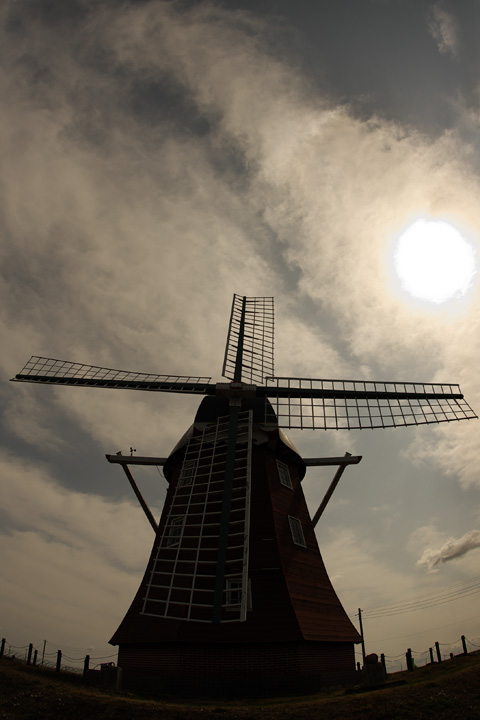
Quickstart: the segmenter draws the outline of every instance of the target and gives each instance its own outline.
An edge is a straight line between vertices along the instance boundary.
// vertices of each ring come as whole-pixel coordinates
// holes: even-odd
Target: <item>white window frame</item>
[[[231,610],[235,610],[241,605],[242,599],[242,585],[243,585],[241,576],[226,578],[226,603],[227,609]]]
[[[293,490],[293,486],[291,478],[288,465],[278,460],[276,462],[280,481],[281,485],[286,487]]]
[[[237,611],[242,602],[242,588],[243,584],[241,576],[235,576],[226,578],[226,611]],[[247,611],[252,611],[251,583],[250,578],[248,579],[247,594]],[[237,596],[239,600],[236,600]]]
[[[288,515],[289,524],[293,542],[294,544],[302,547],[306,547],[305,536],[304,537],[303,527],[300,519]]]

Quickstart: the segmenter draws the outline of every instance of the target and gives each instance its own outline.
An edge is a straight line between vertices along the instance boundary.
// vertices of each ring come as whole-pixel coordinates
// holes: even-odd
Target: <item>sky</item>
[[[233,293],[275,297],[275,373],[292,377],[459,383],[472,409],[480,411],[480,291],[476,269],[480,248],[480,93],[480,0],[331,0],[179,1],[4,0],[0,8],[0,92],[4,99],[0,125],[0,316],[1,332],[0,549],[2,560],[0,633],[15,649],[30,644],[75,658],[116,656],[109,640],[129,606],[145,569],[154,535],[120,468],[106,462],[105,453],[167,456],[193,419],[199,399],[189,396],[9,383],[32,354],[131,371],[220,378]],[[347,469],[316,530],[322,556],[339,597],[351,618],[362,608],[367,652],[385,653],[392,669],[410,647],[418,664],[437,640],[445,653],[458,648],[463,633],[474,647],[480,646],[480,527],[479,420],[430,426],[368,431],[291,431],[290,437],[304,457],[361,454],[362,462]],[[462,238],[473,265],[464,284],[447,300],[414,297],[397,274],[400,236],[418,222],[449,229]],[[156,468],[139,468],[134,473],[151,508],[159,516],[167,483]],[[303,485],[313,515],[333,476],[333,468],[309,468]],[[423,285],[437,258],[436,245],[425,256]]]

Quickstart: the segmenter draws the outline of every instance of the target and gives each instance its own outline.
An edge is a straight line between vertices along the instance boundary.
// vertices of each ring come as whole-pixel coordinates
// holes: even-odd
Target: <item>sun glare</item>
[[[394,254],[395,271],[404,290],[414,297],[432,303],[440,304],[449,300],[462,298],[470,288],[476,271],[475,253],[471,244],[463,237],[459,231],[447,222],[438,220],[416,219],[399,237]]]

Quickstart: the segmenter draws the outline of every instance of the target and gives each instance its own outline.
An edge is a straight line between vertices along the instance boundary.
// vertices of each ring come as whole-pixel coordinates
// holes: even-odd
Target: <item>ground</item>
[[[186,702],[176,698],[150,699],[98,690],[85,685],[79,676],[28,666],[24,662],[0,659],[0,720],[51,720],[63,717],[69,720],[162,720],[203,720],[220,716],[228,720],[280,720],[290,718],[297,720],[310,720],[321,718],[336,720],[341,718],[358,719],[450,719],[460,717],[464,720],[480,718],[480,653],[467,656],[460,656],[448,661],[389,676],[388,683],[403,681],[405,684],[359,693],[346,693],[342,690],[303,697],[253,699],[249,700],[194,700]]]

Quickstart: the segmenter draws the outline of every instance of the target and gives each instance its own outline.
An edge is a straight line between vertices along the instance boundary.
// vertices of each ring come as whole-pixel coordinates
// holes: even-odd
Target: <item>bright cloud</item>
[[[480,531],[476,530],[472,530],[459,538],[450,538],[439,547],[434,548],[430,547],[426,548],[423,552],[417,563],[418,566],[423,567],[430,571],[436,568],[439,564],[448,562],[464,555],[480,547]]]

